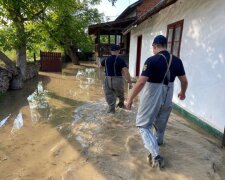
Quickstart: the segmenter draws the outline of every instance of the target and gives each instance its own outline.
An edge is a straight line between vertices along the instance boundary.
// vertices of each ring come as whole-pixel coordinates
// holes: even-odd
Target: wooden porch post
[[[98,56],[97,54],[97,56],[100,57],[100,43],[101,45],[100,33],[98,29],[97,36],[97,44],[96,48]]]
[[[110,43],[110,35],[108,35],[108,43],[110,46],[111,41]]]

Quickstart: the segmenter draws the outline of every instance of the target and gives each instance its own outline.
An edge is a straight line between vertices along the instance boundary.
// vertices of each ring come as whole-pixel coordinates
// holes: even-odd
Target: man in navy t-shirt
[[[140,99],[140,103],[136,119],[136,125],[139,129],[141,135],[145,146],[149,153],[148,157],[149,163],[154,167],[164,168],[164,158],[160,154],[159,147],[163,142],[164,134],[168,119],[172,109],[172,101],[175,77],[178,77],[181,83],[181,90],[178,96],[180,100],[184,100],[186,96],[185,95],[188,83],[183,65],[181,60],[177,57],[172,55],[166,50],[167,42],[166,37],[160,35],[155,37],[152,45],[153,49],[154,56],[148,58],[144,64],[144,66],[141,75],[132,90],[128,98],[127,107],[129,109],[131,109],[133,99],[137,96],[139,92],[143,89]],[[150,130],[154,124],[156,135]]]
[[[106,75],[104,83],[104,89],[105,97],[109,107],[107,112],[110,113],[115,113],[116,102],[117,96],[119,99],[119,103],[116,105],[121,108],[125,107],[124,102],[124,80],[122,75],[124,75],[129,84],[130,82],[131,84],[131,78],[126,64],[123,59],[119,57],[120,47],[117,45],[112,45],[111,48],[111,56],[110,56],[101,62],[101,66],[105,66],[105,75]]]

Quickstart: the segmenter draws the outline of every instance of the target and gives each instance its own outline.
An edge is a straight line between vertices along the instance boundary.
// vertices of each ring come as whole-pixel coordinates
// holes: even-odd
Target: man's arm
[[[122,73],[125,77],[127,81],[129,84],[128,88],[131,89],[132,89],[132,83],[130,74],[127,67],[123,67],[125,68],[122,68]]]
[[[148,79],[148,77],[144,76],[140,76],[137,82],[132,89],[130,94],[129,94],[126,106],[127,109],[131,109],[132,103],[133,103],[133,99],[137,96],[144,86],[146,82]]]
[[[131,77],[127,67],[123,67],[125,68],[122,68],[122,73],[129,84],[130,82],[131,84]]]
[[[185,95],[188,85],[188,81],[186,75],[182,75],[184,76],[178,76],[179,79],[181,84],[181,90],[179,94],[178,92],[178,97],[180,100],[184,100],[186,97],[186,95]]]
[[[105,58],[101,60],[100,58],[98,62],[98,67],[100,68],[104,68],[105,67],[105,63],[107,58],[105,56]]]

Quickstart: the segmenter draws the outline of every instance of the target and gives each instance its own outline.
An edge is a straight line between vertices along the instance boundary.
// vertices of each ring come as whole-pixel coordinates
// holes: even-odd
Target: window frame
[[[168,43],[171,43],[171,47],[169,51],[168,49],[169,52],[173,54],[174,48],[174,44],[175,42],[179,42],[177,56],[180,57],[180,50],[182,38],[183,27],[184,19],[179,21],[178,21],[171,24],[167,25],[167,40],[169,35],[169,30],[172,29],[173,29],[172,38],[171,37],[171,42],[168,41]],[[179,38],[179,41],[175,41],[175,32],[176,28],[179,28],[177,27],[181,27]]]

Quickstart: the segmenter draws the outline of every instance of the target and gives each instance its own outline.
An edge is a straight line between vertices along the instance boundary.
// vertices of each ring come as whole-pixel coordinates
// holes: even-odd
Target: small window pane
[[[115,42],[119,45],[121,42],[121,37],[122,36],[118,35],[115,37],[117,38],[117,42]]]
[[[169,29],[168,36],[168,42],[171,42],[172,40],[173,33],[173,29]]]
[[[181,31],[181,27],[176,27],[175,31],[175,35],[174,40],[176,41],[180,41]]]
[[[178,56],[179,46],[179,42],[174,42],[173,49],[173,55]]]
[[[167,43],[167,49],[170,54],[171,52],[171,43]]]
[[[179,57],[180,46],[181,42],[182,32],[183,24],[183,20],[176,22],[168,25],[167,28],[167,32],[168,42],[167,49],[170,53],[174,54],[174,55]]]
[[[110,42],[111,44],[115,44],[116,42],[116,40],[115,35],[110,35]]]
[[[106,35],[101,35],[100,38],[100,43],[103,44],[107,44],[108,42],[108,36]]]

